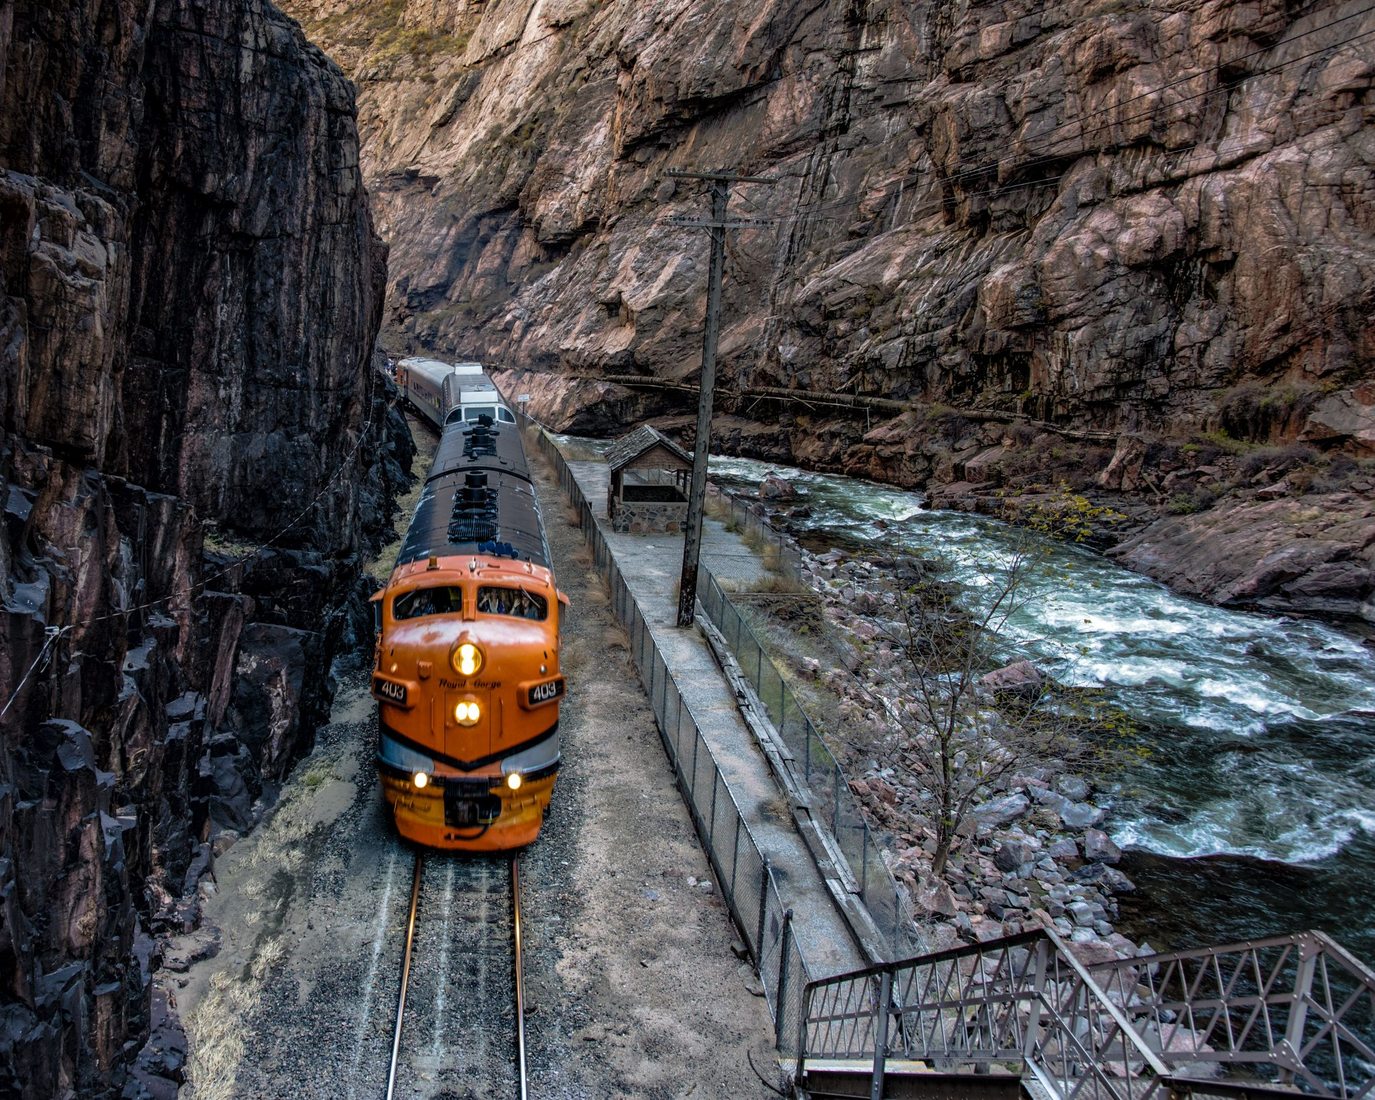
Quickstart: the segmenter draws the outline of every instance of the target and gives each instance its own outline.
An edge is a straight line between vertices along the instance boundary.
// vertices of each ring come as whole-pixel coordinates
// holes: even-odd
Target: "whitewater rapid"
[[[1008,657],[1027,656],[1063,683],[1100,689],[1137,722],[1146,756],[1120,772],[1100,777],[1116,843],[1174,857],[1232,855],[1301,865],[1330,858],[1359,838],[1375,836],[1375,656],[1356,639],[1322,623],[1221,609],[1177,594],[1084,548],[1042,539],[1019,611],[1007,625]],[[790,482],[811,515],[790,521],[800,532],[883,553],[943,558],[973,599],[1026,544],[1027,532],[980,515],[923,509],[921,496],[878,484],[738,459],[712,458],[711,479],[749,494],[770,471]]]

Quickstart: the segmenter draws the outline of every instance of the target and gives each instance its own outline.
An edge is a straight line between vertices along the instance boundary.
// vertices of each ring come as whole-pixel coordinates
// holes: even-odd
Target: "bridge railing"
[[[879,1096],[888,1059],[917,1060],[943,1072],[1029,1072],[1055,1100],[1149,1100],[1168,1084],[1168,1068],[1132,1029],[1126,1015],[1109,1001],[1084,967],[1048,931],[1044,930],[811,982],[805,992],[797,1071],[801,1080],[808,1060],[873,1061],[874,1096]]]
[[[1289,1092],[1340,1100],[1366,1100],[1375,1088],[1375,974],[1326,936],[1312,932],[1220,947],[1142,957],[1085,967],[1049,930],[1036,932],[812,982],[804,996],[797,1071],[800,1079],[809,1060],[873,1061],[874,1096],[880,1096],[886,1064],[895,1058],[924,1061],[936,1070],[1028,1073],[1055,1100],[1142,1100],[1159,1095]]]
[[[1375,1093],[1375,973],[1323,933],[1311,931],[1221,947],[1160,954],[1095,966],[1090,971],[1113,1003],[1120,1006],[1135,1028],[1177,1075],[1259,1083],[1339,1100],[1360,1100]]]

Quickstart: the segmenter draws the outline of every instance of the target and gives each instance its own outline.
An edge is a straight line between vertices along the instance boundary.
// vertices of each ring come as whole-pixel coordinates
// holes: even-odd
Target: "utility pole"
[[[684,218],[670,218],[670,224],[695,228],[708,228],[711,232],[711,250],[696,437],[680,585],[677,626],[689,626],[694,622],[696,590],[714,390],[724,258],[725,230],[741,226],[774,224],[767,219],[726,220],[729,186],[731,182],[774,183],[773,178],[746,176],[731,172],[692,172],[670,169],[667,175],[678,178],[707,180],[712,188],[712,216],[708,222]]]

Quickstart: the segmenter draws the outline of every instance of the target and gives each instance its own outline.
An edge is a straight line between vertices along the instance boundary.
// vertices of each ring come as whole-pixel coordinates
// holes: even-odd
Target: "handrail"
[[[1141,957],[1085,966],[1053,932],[1043,930],[819,980],[806,986],[800,1027],[797,1078],[802,1081],[809,1057],[872,1060],[874,1095],[879,1095],[888,1056],[928,1061],[941,1070],[966,1065],[986,1071],[995,1063],[1016,1063],[1057,1100],[1146,1100],[1164,1088],[1179,1094],[1208,1091],[1303,1092],[1337,1100],[1366,1100],[1375,1089],[1375,974],[1328,937],[1315,931],[1219,947]],[[1243,1080],[1198,1079],[1198,1063],[1244,1071]],[[1268,1066],[1273,1076],[1256,1076]]]
[[[1122,1005],[1137,1031],[1149,1037],[1167,1063],[1177,1067],[1205,1064],[1245,1067],[1254,1082],[1341,1100],[1359,1100],[1375,1092],[1375,973],[1324,933],[1311,931],[1210,948],[1165,953],[1097,965],[1092,968],[1113,1000]]]

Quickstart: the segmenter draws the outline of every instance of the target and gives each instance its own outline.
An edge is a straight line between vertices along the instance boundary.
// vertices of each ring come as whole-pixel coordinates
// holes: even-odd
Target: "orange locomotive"
[[[385,588],[373,598],[378,635],[372,695],[379,701],[379,774],[400,835],[433,848],[504,852],[530,844],[538,835],[560,762],[559,705],[565,686],[559,667],[559,622],[567,601],[555,586],[547,543],[517,428],[484,415],[469,423],[459,407],[450,412],[435,459],[396,566]]]

